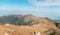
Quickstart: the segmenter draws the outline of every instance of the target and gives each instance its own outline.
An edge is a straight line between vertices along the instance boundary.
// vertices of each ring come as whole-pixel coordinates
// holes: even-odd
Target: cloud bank
[[[33,4],[31,5],[40,6],[60,6],[60,0],[44,0],[41,2],[40,3],[41,0],[27,0],[31,3]]]

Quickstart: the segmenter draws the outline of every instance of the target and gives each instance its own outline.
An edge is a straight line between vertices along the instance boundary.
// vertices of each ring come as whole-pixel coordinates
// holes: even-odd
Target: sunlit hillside
[[[46,18],[39,18],[32,15],[28,15],[22,16],[18,15],[20,16],[12,15],[14,16],[10,15],[8,16],[4,16],[0,17],[0,35],[60,35],[60,23],[58,23],[57,21],[44,17]],[[20,21],[20,19],[21,19],[21,20]]]

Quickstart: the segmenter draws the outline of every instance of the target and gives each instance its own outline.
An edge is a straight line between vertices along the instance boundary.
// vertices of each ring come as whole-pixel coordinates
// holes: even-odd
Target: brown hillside
[[[56,24],[57,22],[47,18],[39,18],[41,19],[37,19],[28,25],[24,26],[23,25],[21,26],[14,25],[4,24],[5,25],[0,25],[0,35],[38,35],[36,34],[43,35],[60,35],[60,28],[56,27]]]
[[[10,25],[0,25],[0,35],[36,35],[36,32],[38,32],[42,35],[49,35],[53,33],[54,35],[58,35],[58,32],[57,34],[56,30],[53,29],[48,27],[44,27],[43,25],[37,24],[36,25],[28,26],[22,26]]]
[[[48,32],[50,31],[47,31],[48,30],[53,30],[57,33],[58,32],[59,34],[60,30],[60,28],[59,30],[57,26],[56,28],[56,24],[57,22],[53,20],[46,18],[41,18],[35,21],[28,25],[31,25],[42,32],[43,34],[44,30],[46,31]],[[48,29],[46,30],[45,29]]]

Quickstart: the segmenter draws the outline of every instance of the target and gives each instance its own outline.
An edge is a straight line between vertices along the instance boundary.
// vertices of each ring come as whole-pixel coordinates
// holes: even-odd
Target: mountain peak
[[[32,14],[28,14],[30,16],[34,16]]]

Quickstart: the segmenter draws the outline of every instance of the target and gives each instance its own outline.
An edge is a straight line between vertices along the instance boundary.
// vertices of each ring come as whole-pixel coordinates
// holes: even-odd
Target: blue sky
[[[59,5],[60,1],[60,0],[0,0],[0,16],[8,15],[13,14],[24,14],[22,15],[27,14],[32,14],[38,17],[46,17],[54,19],[60,19],[59,16],[60,18],[60,3]]]

